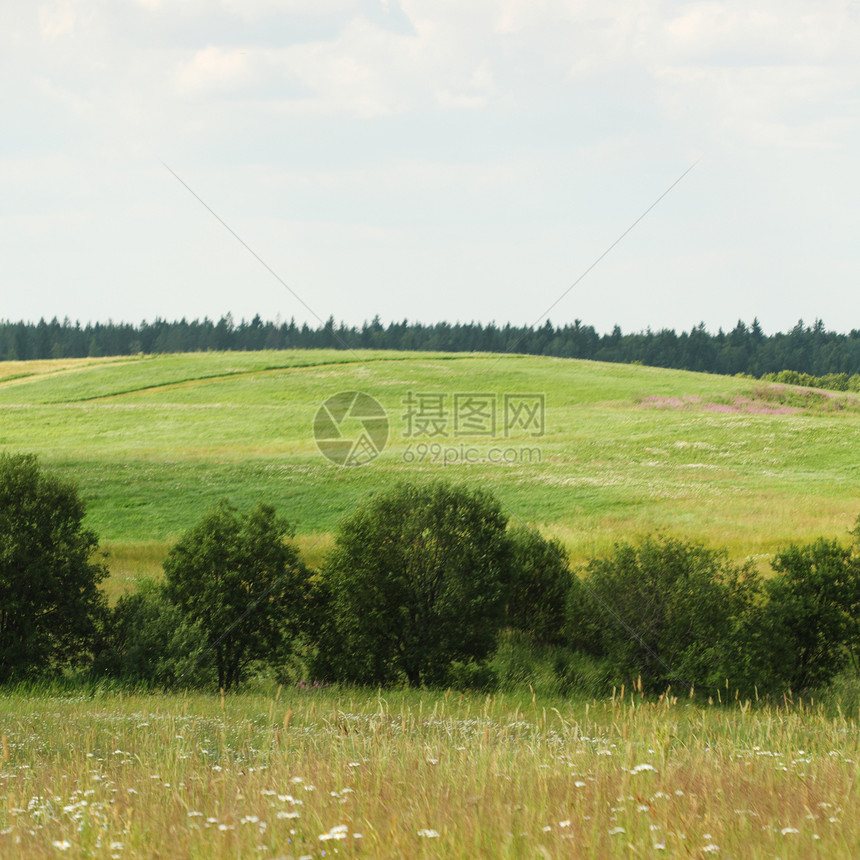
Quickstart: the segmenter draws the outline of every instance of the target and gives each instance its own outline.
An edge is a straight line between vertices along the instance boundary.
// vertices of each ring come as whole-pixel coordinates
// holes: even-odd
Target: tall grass
[[[634,691],[617,691],[611,699],[570,701],[527,692],[493,695],[339,689],[258,690],[233,696],[120,692],[96,686],[82,693],[48,687],[0,693],[1,766],[0,857],[324,857],[557,857],[590,856],[855,857],[860,838],[860,811],[855,784],[860,742],[855,713],[829,716],[820,705],[806,702],[767,707],[746,702],[710,706],[672,693],[650,701]]]

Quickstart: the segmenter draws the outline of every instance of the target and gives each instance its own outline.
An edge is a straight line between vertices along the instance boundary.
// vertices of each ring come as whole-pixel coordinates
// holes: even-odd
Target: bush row
[[[294,526],[263,503],[244,513],[222,501],[172,547],[165,561],[163,581],[147,581],[109,608],[99,585],[107,570],[94,561],[97,538],[83,526],[83,509],[74,487],[42,472],[32,456],[0,457],[0,682],[78,667],[97,677],[163,687],[209,685],[229,690],[259,672],[273,674],[282,682],[305,680],[380,685],[399,684],[483,688],[530,683],[538,674],[551,676],[558,689],[599,694],[623,683],[644,691],[694,688],[713,694],[777,693],[821,688],[860,657],[860,519],[850,542],[823,539],[782,549],[772,561],[772,576],[762,578],[750,564],[734,564],[724,552],[666,535],[621,544],[580,571],[571,571],[563,545],[509,520],[497,499],[484,491],[450,483],[404,484],[373,496],[340,523],[332,548],[318,570],[308,569],[294,542]]]
[[[779,372],[762,374],[761,378],[763,381],[772,382],[788,385],[843,391],[860,392],[860,374],[856,373],[852,375],[845,373],[830,373],[819,376],[790,370],[784,370]]]

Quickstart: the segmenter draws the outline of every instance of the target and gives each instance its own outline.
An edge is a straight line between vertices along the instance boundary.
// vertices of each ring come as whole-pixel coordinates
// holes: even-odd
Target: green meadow
[[[608,549],[614,541],[659,531],[726,547],[734,558],[754,557],[765,570],[768,558],[779,546],[820,536],[843,537],[860,512],[860,400],[857,396],[768,385],[752,380],[645,367],[515,355],[321,351],[247,352],[0,363],[0,446],[7,452],[36,452],[44,465],[77,481],[88,504],[88,523],[100,533],[113,575],[108,589],[115,594],[141,573],[156,573],[169,544],[222,496],[242,506],[261,499],[272,502],[297,525],[298,539],[312,564],[321,558],[340,517],[367,495],[398,480],[442,477],[484,487],[496,494],[511,516],[563,541],[577,562]],[[384,406],[390,425],[388,444],[377,458],[363,466],[339,467],[324,458],[315,444],[312,422],[325,399],[346,390],[364,391]],[[545,409],[541,425],[504,427],[505,396],[542,395]],[[455,426],[455,397],[476,394],[495,407],[495,426]],[[349,418],[341,429],[347,437],[361,432],[357,422]],[[421,420],[436,435],[419,435]]]
[[[599,699],[565,698],[536,684],[487,696],[448,690],[363,689],[302,683],[285,690],[263,676],[227,697],[203,691],[156,692],[78,680],[0,690],[0,857],[46,858],[252,857],[303,860],[331,857],[405,858],[699,857],[853,858],[859,845],[857,680],[844,677],[817,699],[748,700],[728,688],[707,693],[669,689],[657,698],[623,687]],[[150,356],[0,364],[0,447],[7,452],[37,452],[44,466],[77,481],[112,571],[106,588],[114,598],[142,575],[157,574],[170,543],[225,495],[240,506],[267,500],[296,523],[298,540],[312,566],[323,558],[341,516],[394,481],[444,477],[491,489],[511,516],[563,541],[576,563],[609,549],[614,541],[658,531],[727,548],[734,559],[754,558],[763,571],[779,546],[822,536],[843,538],[860,513],[860,397],[718,376],[553,358],[427,353],[298,351]],[[314,419],[325,400],[342,391],[363,391],[383,405],[390,435],[379,456],[362,466],[338,467],[323,457],[314,440]],[[543,404],[542,421],[506,420],[506,400]],[[358,438],[362,423],[348,417],[340,427],[346,438]],[[479,402],[482,412],[458,411],[454,404]]]

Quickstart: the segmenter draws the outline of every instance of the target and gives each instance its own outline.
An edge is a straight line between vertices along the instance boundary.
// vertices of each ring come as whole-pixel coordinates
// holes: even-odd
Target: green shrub
[[[556,644],[562,642],[564,637],[565,609],[571,578],[566,551],[558,540],[546,540],[538,532],[522,527],[516,527],[509,532],[513,547],[513,586],[507,609],[507,622],[509,626],[532,636],[536,642],[544,644]]]
[[[212,654],[207,651],[205,638],[199,624],[189,624],[178,607],[168,599],[163,585],[148,579],[140,583],[136,592],[121,597],[107,616],[93,665],[93,675],[111,677],[132,684],[167,688],[174,686],[198,686],[212,674]]]
[[[816,377],[809,374],[791,370],[783,370],[778,372],[765,374],[761,377],[762,380],[789,385],[793,385],[810,387],[815,385]]]
[[[554,656],[558,649],[558,646],[546,646],[535,642],[532,637],[517,630],[508,629],[501,633],[496,651],[489,662],[498,680],[499,688],[509,692],[531,688],[531,690],[542,695],[556,695],[560,690],[561,686],[554,667]]]
[[[858,610],[860,606],[860,559],[854,551],[835,540],[819,539],[808,545],[791,545],[777,554],[772,564],[776,575],[765,583],[768,600],[763,617],[764,643],[759,647],[760,661],[767,667],[769,676],[782,685],[796,691],[822,687],[844,669],[853,655],[855,659],[860,649],[860,631],[858,627]]]
[[[614,682],[632,684],[641,677],[644,687],[662,691],[669,685],[721,686],[728,676],[734,685],[743,681],[747,667],[740,635],[755,609],[760,582],[750,565],[740,567],[730,563],[724,553],[672,538],[648,538],[638,545],[619,543],[610,557],[591,561],[582,584],[574,584],[569,602],[568,628],[571,646],[606,662],[614,674]]]
[[[447,686],[459,691],[476,691],[488,693],[493,692],[499,687],[499,681],[497,675],[492,665],[485,661],[478,662],[471,660],[467,661],[452,661],[448,668]]]
[[[816,690],[814,697],[816,706],[822,706],[827,714],[832,717],[857,714],[860,709],[860,675],[855,668],[851,667],[833,677],[826,687]]]
[[[575,695],[596,698],[607,695],[613,685],[615,670],[609,661],[582,652],[568,649],[558,648],[553,655],[553,668],[559,683],[559,692],[565,695]]]

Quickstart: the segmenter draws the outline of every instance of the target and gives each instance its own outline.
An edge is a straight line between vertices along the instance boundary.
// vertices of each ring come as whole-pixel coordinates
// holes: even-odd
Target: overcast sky
[[[0,319],[123,320],[258,314],[314,323],[331,315],[353,324],[369,318],[534,323],[693,163],[697,164],[551,311],[553,323],[582,319],[600,330],[732,325],[757,316],[768,333],[821,317],[830,329],[860,329],[860,3],[843,0],[694,2],[657,0],[2,0],[0,15]],[[161,164],[162,159],[307,303],[292,296]]]

